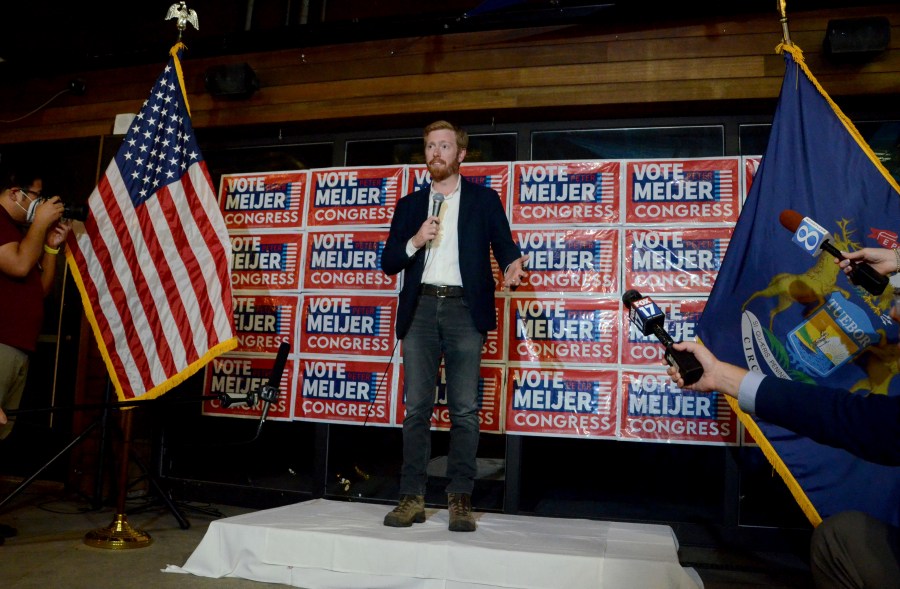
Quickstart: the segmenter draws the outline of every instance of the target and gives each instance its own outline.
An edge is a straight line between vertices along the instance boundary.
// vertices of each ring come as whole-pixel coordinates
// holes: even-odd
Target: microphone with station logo
[[[661,308],[649,298],[645,297],[635,290],[629,290],[622,295],[623,302],[629,310],[629,319],[644,336],[653,335],[665,346],[665,359],[668,364],[678,369],[685,385],[690,385],[698,381],[703,376],[703,368],[692,352],[677,350],[673,349],[674,341],[664,328],[665,315]]]
[[[783,210],[779,217],[781,224],[793,234],[792,242],[815,258],[824,250],[838,260],[846,259],[832,243],[832,236],[826,229],[808,217],[803,216],[794,210]],[[883,293],[889,282],[888,277],[881,275],[867,263],[855,261],[850,261],[851,270],[848,274],[848,278],[852,284],[862,287],[871,294],[877,296]]]

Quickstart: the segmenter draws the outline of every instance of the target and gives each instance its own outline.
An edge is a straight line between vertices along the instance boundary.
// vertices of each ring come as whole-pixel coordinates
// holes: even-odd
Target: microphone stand
[[[262,430],[262,427],[266,420],[271,404],[276,403],[278,399],[280,383],[290,348],[289,342],[281,342],[276,359],[267,382],[256,391],[251,391],[243,397],[232,397],[226,394],[222,394],[218,396],[223,408],[227,408],[235,404],[245,404],[249,407],[254,407],[260,399],[264,404],[262,409],[255,436],[248,440],[237,442],[241,444],[250,443],[258,439]]]

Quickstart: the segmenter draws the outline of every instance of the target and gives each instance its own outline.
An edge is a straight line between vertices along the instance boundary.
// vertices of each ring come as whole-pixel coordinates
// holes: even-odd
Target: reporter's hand
[[[674,349],[693,353],[703,368],[703,374],[699,380],[691,385],[684,385],[684,381],[681,375],[675,367],[669,366],[667,372],[674,383],[681,389],[703,392],[717,391],[736,398],[741,381],[748,371],[743,368],[719,361],[709,349],[697,342],[678,342],[673,345]]]
[[[897,255],[893,249],[881,248],[863,248],[853,252],[840,252],[847,259],[841,260],[835,260],[845,274],[849,274],[852,270],[851,261],[864,262],[868,264],[880,274],[885,276],[897,271],[899,265]]]

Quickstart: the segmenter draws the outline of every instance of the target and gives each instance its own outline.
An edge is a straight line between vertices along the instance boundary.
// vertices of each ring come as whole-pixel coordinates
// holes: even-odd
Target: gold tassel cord
[[[184,101],[186,110],[189,116],[191,115],[186,89],[184,83],[183,72],[181,66],[180,59],[178,56],[178,51],[187,49],[186,45],[179,41],[171,48],[169,53],[174,62],[179,83]]]

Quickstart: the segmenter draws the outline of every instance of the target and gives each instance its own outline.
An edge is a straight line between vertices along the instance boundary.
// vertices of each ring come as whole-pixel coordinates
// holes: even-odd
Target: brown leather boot
[[[425,522],[426,518],[424,503],[424,496],[420,495],[402,495],[398,505],[390,512],[385,517],[383,523],[385,526],[396,527],[410,527],[414,523],[420,523]]]
[[[450,531],[469,532],[476,530],[476,522],[471,505],[471,495],[462,493],[449,493],[448,496],[449,528]]]

